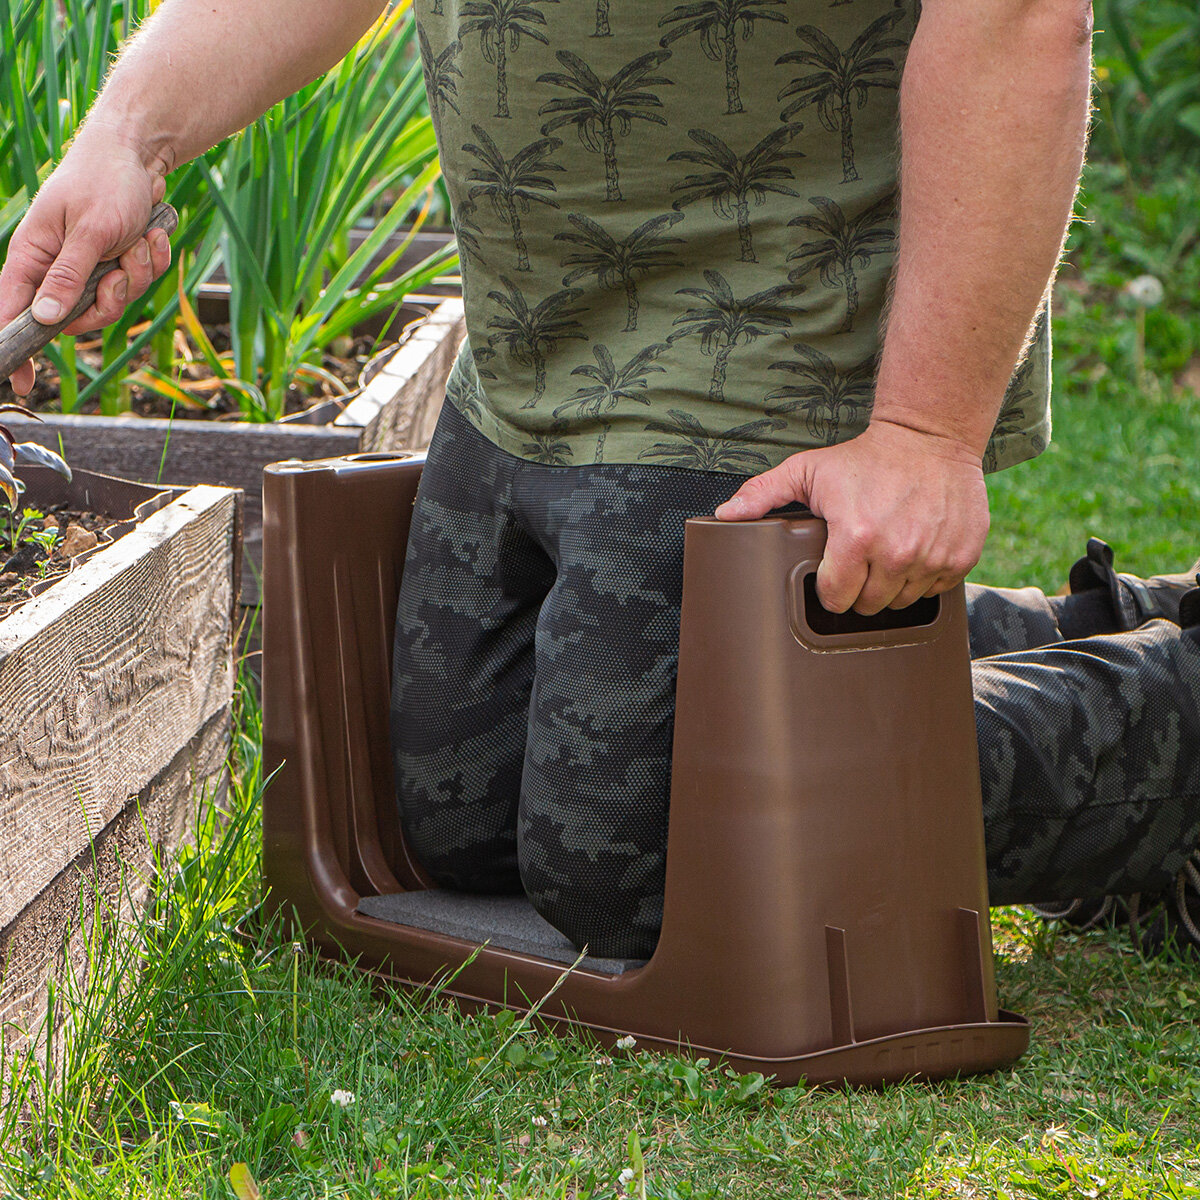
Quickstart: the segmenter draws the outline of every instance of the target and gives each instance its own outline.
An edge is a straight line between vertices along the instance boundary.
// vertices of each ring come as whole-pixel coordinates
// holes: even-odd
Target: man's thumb
[[[793,456],[780,465],[749,480],[728,500],[715,509],[715,516],[722,520],[734,521],[759,519],[774,510],[796,502],[807,503],[807,490],[803,471],[798,460],[804,457],[802,453]]]
[[[101,259],[100,252],[88,237],[69,236],[38,287],[32,306],[32,316],[43,325],[56,325],[64,322],[79,303],[90,275]]]

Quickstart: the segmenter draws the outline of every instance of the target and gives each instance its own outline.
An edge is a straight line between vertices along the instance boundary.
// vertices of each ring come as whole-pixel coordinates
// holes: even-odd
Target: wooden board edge
[[[240,494],[237,490],[209,485],[196,485],[100,553],[0,622],[0,659],[63,617],[80,598],[111,582],[156,548],[214,509],[228,509],[231,530],[236,528]]]
[[[453,297],[440,303],[430,317],[416,328],[413,334],[386,363],[359,394],[332,423],[334,427],[356,427],[369,430],[374,427],[385,410],[402,399],[405,392],[420,375],[431,359],[446,353],[447,343],[452,340],[454,354],[466,333],[464,306],[460,297]]]

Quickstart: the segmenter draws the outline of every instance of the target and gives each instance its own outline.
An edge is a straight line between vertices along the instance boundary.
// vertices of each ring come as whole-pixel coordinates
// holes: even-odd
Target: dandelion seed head
[[[1124,291],[1136,304],[1145,307],[1152,307],[1162,302],[1165,293],[1163,284],[1157,277],[1149,274],[1143,274],[1129,281],[1126,285]]]

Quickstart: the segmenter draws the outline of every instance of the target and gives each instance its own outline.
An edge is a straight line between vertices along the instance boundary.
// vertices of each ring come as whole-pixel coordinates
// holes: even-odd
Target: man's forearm
[[[1057,263],[1083,161],[1090,80],[1090,5],[1074,0],[927,0],[908,59],[901,90],[902,177],[899,258],[873,417],[946,438],[976,457],[982,453],[1025,338]]]
[[[166,0],[125,48],[79,137],[117,138],[134,145],[147,167],[165,173],[251,122],[266,109],[336,63],[381,12],[385,0]]]

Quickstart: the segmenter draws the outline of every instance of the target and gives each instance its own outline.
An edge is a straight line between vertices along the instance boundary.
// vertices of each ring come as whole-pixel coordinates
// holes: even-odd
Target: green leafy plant
[[[44,551],[44,556],[37,564],[38,579],[45,579],[50,563],[50,556],[59,541],[59,531],[55,528],[45,528],[26,533],[26,541],[33,543]]]
[[[453,248],[391,278],[416,229],[440,204],[436,147],[423,86],[410,0],[400,0],[337,67],[277,106],[246,131],[170,176],[170,200],[180,214],[173,268],[120,319],[99,335],[99,360],[77,352],[73,338],[58,338],[46,352],[60,379],[62,411],[72,412],[94,397],[105,415],[127,410],[135,384],[181,403],[204,408],[181,387],[176,328],[184,331],[251,420],[278,418],[293,380],[321,376],[321,351],[378,313],[397,309],[402,298],[453,268]],[[0,0],[0,109],[9,118],[0,128],[0,255],[40,183],[57,160],[102,83],[107,66],[129,33],[157,7],[158,0]],[[217,354],[207,336],[199,338],[187,298],[221,269],[231,286],[231,350]],[[414,217],[412,234],[383,253],[403,221]],[[371,226],[365,240],[351,253],[351,233]]]
[[[415,27],[408,2],[386,14],[337,68],[282,102],[232,142],[220,162],[199,164],[220,214],[213,231],[230,285],[231,360],[227,362],[204,348],[205,357],[230,380],[238,380],[243,410],[250,419],[276,419],[283,414],[288,389],[298,374],[320,367],[320,351],[377,313],[396,308],[405,295],[425,287],[456,261],[452,246],[394,278],[389,278],[428,212],[440,172],[415,43]],[[379,259],[390,238],[416,212],[408,236]],[[378,217],[358,248],[350,251],[350,232]]]
[[[1098,106],[1102,118],[1094,137],[1094,149],[1119,156],[1130,175],[1141,174],[1147,165],[1164,157],[1193,162],[1200,161],[1200,7],[1181,0],[1164,0],[1152,5],[1129,0],[1106,0],[1097,10],[1096,64],[1098,84]]]
[[[26,527],[36,514],[28,509],[24,515],[20,512],[19,500],[26,487],[16,474],[18,464],[47,466],[57,471],[69,480],[72,472],[62,457],[34,442],[16,442],[10,430],[5,425],[0,425],[0,494],[5,502],[5,508],[0,511],[6,519],[6,539],[10,550],[14,550],[24,535]],[[0,415],[14,411],[28,418],[34,415],[19,405],[0,405]]]

